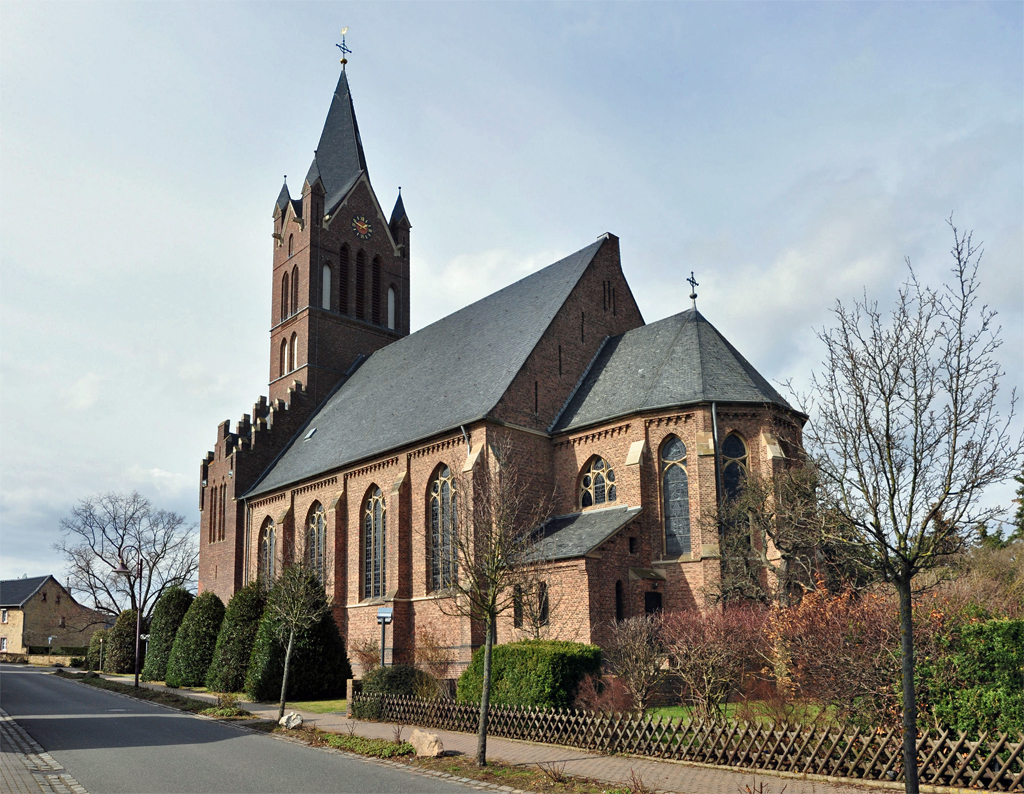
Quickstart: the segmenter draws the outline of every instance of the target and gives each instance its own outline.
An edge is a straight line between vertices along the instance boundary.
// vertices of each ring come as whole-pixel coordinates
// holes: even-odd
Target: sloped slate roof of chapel
[[[264,477],[246,494],[253,497],[483,418],[493,410],[598,251],[603,241],[599,241],[372,354],[322,405]],[[317,433],[304,440],[313,427]]]
[[[626,332],[607,341],[581,383],[552,427],[553,432],[568,431],[634,413],[680,405],[713,402],[775,404],[791,410],[791,406],[695,308]]]
[[[599,546],[620,529],[634,519],[641,511],[641,507],[611,507],[556,517],[549,520],[539,531],[530,559],[552,561],[584,556]]]

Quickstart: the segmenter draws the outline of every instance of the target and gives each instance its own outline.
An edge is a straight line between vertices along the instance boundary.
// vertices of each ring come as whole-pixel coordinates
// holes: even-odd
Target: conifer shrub
[[[222,600],[213,592],[206,592],[195,599],[187,611],[174,639],[168,662],[165,681],[169,687],[203,686],[213,656],[219,630],[224,617],[225,609]]]
[[[175,637],[184,617],[195,598],[192,593],[180,587],[172,587],[164,592],[155,605],[151,621],[144,668],[141,673],[144,681],[162,681],[166,678],[167,665]]]
[[[329,610],[316,626],[296,635],[290,663],[287,698],[291,700],[304,700],[343,696],[347,679],[351,677],[351,668],[346,653],[345,643]],[[245,691],[249,699],[256,701],[277,701],[280,697],[284,666],[285,642],[281,639],[279,623],[269,611],[265,609],[257,632],[245,684]]]
[[[97,629],[93,634],[90,640],[86,657],[86,663],[88,670],[100,670],[102,661],[101,654],[105,656],[103,649],[106,643],[106,639],[109,632],[107,629]]]
[[[107,634],[104,645],[104,671],[111,673],[134,673],[135,665],[136,632],[137,628],[135,610],[124,610],[119,615],[114,626]],[[145,625],[142,625],[142,634],[146,631]],[[141,642],[140,647],[144,653],[144,648]]]
[[[217,639],[214,655],[206,676],[206,686],[214,692],[240,692],[244,687],[257,632],[266,603],[266,591],[260,582],[253,582],[241,589],[229,601]]]
[[[526,641],[493,646],[490,703],[495,706],[530,706],[542,708],[569,708],[573,703],[577,688],[586,675],[600,675],[601,651],[597,646],[556,640],[526,640]],[[457,686],[457,699],[461,702],[479,703],[482,694],[484,648],[480,647],[473,655],[471,663],[459,678]]]

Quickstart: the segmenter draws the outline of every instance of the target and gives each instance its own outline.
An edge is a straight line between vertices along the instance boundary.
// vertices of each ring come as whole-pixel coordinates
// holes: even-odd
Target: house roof
[[[538,534],[537,544],[530,557],[531,561],[551,561],[584,556],[599,546],[638,515],[642,508],[622,506],[606,508],[556,517],[545,523]]]
[[[494,409],[601,246],[605,238],[372,354],[324,403],[292,440],[291,444],[246,496],[255,496],[486,417]],[[316,434],[306,440],[307,428],[316,428]]]
[[[329,213],[343,199],[355,184],[361,174],[367,170],[366,163],[348,83],[346,72],[342,70],[312,163],[306,178],[307,182],[312,185],[320,178],[326,195],[325,208]]]
[[[0,607],[22,607],[43,585],[51,576],[47,575],[38,577],[0,581]]]
[[[637,412],[681,405],[711,402],[774,404],[793,410],[786,401],[695,308],[629,331],[607,341],[551,429],[553,433],[569,431]]]

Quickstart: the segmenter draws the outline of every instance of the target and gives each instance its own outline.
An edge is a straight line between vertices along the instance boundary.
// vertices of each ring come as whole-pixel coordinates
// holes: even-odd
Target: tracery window
[[[365,254],[361,249],[356,256],[356,288],[355,305],[356,317],[361,320],[365,320]]]
[[[299,306],[299,273],[297,265],[292,269],[291,284],[292,293],[291,304],[291,313],[293,314],[297,313]]]
[[[430,494],[431,566],[431,578],[432,590],[437,591],[447,589],[455,583],[457,576],[457,564],[455,547],[457,523],[456,483],[449,466],[442,466],[431,485]]]
[[[380,324],[380,303],[381,281],[381,263],[379,257],[375,257],[372,261],[371,276],[371,321],[375,324]]]
[[[331,298],[332,272],[330,264],[325,264],[322,270],[321,301],[322,309],[331,310]]]
[[[289,275],[286,271],[282,277],[281,302],[281,321],[285,320],[289,315],[289,302],[290,296]]]
[[[364,504],[363,517],[364,598],[380,598],[386,594],[386,502],[380,487],[373,486]]]
[[[275,527],[272,518],[266,517],[260,532],[257,560],[258,578],[265,585],[270,585],[275,577],[276,538]]]
[[[661,451],[662,485],[665,543],[665,552],[667,557],[677,557],[691,552],[691,534],[689,508],[688,477],[685,444],[676,436],[672,435],[663,443]]]
[[[315,574],[321,583],[325,583],[326,563],[326,519],[324,507],[318,502],[314,502],[309,511],[307,522],[307,531],[305,553],[305,563]]]
[[[722,477],[724,490],[727,497],[732,498],[737,496],[748,473],[748,462],[747,447],[739,434],[731,433],[724,441],[721,446],[722,470]]]
[[[616,501],[615,473],[601,457],[595,457],[584,470],[580,488],[580,503],[583,508]]]
[[[339,309],[341,313],[348,315],[349,313],[348,295],[349,275],[349,250],[347,245],[343,245],[340,251],[339,258],[339,283],[340,287],[339,300]]]

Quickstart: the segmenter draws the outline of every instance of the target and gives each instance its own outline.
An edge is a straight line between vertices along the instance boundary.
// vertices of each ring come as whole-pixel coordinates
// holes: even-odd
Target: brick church
[[[412,660],[418,643],[441,641],[463,664],[484,639],[481,625],[442,610],[450,564],[449,516],[458,475],[484,465],[500,438],[514,450],[517,466],[551,496],[550,517],[544,525],[544,636],[603,644],[614,620],[659,609],[682,610],[701,605],[722,574],[717,531],[702,530],[701,520],[747,476],[769,477],[783,468],[804,420],[694,307],[647,325],[621,269],[618,238],[608,232],[563,259],[414,333],[410,333],[410,221],[400,195],[388,216],[371,185],[346,73],[343,69],[300,197],[292,199],[286,183],[274,207],[269,390],[232,429],[227,420],[218,427],[216,444],[201,463],[199,589],[214,591],[225,601],[257,576],[269,581],[289,560],[303,559],[323,572],[336,620],[350,648],[379,637],[378,606],[395,609],[385,648],[389,660]],[[523,637],[518,611],[498,625],[499,643]]]

